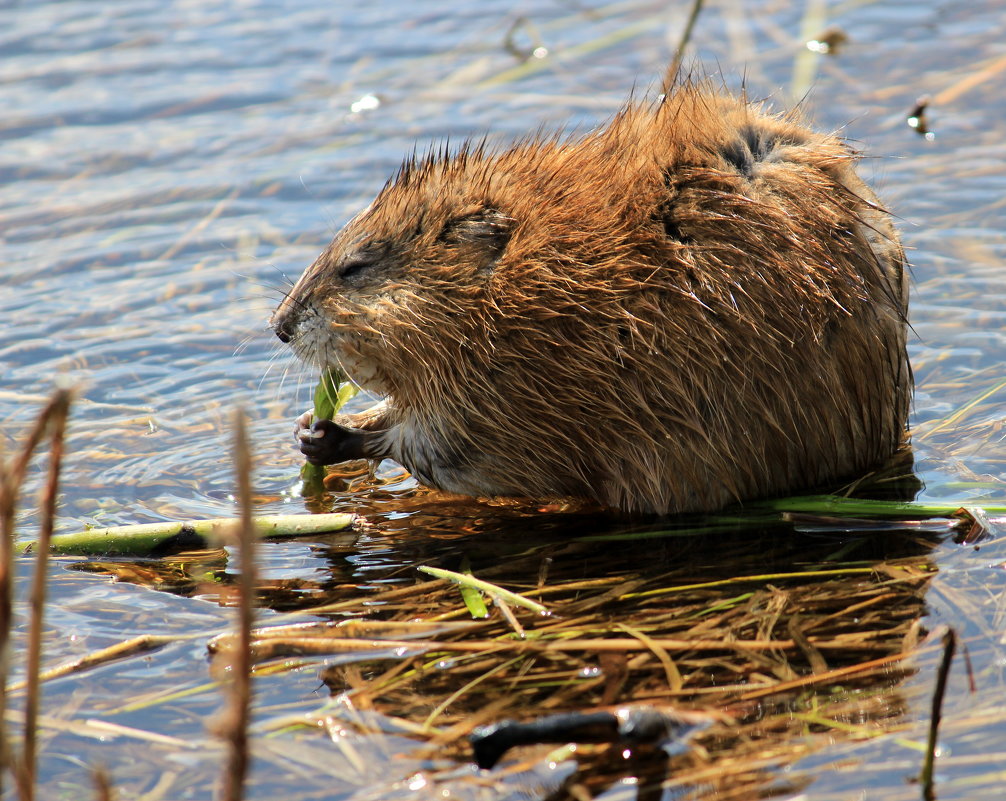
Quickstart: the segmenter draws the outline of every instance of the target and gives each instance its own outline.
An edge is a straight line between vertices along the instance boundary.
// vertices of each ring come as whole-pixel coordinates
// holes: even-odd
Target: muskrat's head
[[[396,394],[406,373],[414,380],[416,371],[443,369],[451,360],[450,351],[479,347],[478,329],[489,299],[489,284],[510,240],[515,220],[492,200],[500,176],[487,169],[492,162],[477,146],[448,158],[443,154],[407,162],[369,207],[347,224],[302,276],[269,320],[278,337],[292,346],[299,357],[320,367],[341,366],[358,385],[381,395]]]

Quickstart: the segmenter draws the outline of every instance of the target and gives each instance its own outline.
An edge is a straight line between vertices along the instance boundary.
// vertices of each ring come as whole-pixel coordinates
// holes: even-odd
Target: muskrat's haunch
[[[394,458],[430,487],[476,496],[582,497],[628,512],[663,513],[716,509],[730,502],[809,488],[861,473],[894,453],[904,434],[913,383],[905,351],[907,284],[903,251],[888,215],[854,172],[855,157],[841,140],[704,87],[685,86],[654,106],[630,104],[605,128],[579,138],[531,138],[496,153],[479,144],[407,162],[367,209],[354,218],[299,280],[270,320],[278,336],[318,367],[340,364],[354,381],[388,400],[367,412],[301,429],[301,448],[312,462],[326,464],[354,458]]]

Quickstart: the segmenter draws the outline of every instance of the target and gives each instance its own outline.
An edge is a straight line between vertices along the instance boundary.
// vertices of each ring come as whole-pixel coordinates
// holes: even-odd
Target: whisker
[[[277,305],[277,300],[275,297],[263,295],[246,295],[235,298],[235,300],[239,302],[245,302],[256,301],[254,302],[265,301],[270,305],[262,307],[263,308],[271,310]]]
[[[291,280],[285,272],[279,271],[279,275],[282,279],[282,284],[278,285],[251,275],[246,274],[233,270],[229,270],[231,275],[251,285],[260,287],[275,295],[270,295],[269,298],[275,302],[279,299],[286,299],[295,285],[295,281]]]

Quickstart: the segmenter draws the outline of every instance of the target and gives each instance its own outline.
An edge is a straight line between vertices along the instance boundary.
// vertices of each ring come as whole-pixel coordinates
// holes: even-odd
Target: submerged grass
[[[528,609],[515,609],[525,636],[517,636],[503,614],[436,631],[422,621],[469,617],[449,572],[444,580],[388,590],[347,589],[347,596],[304,611],[323,616],[351,616],[361,635],[347,640],[345,628],[324,622],[256,630],[254,647],[259,659],[328,652],[338,659],[321,676],[341,703],[317,714],[353,726],[359,737],[375,737],[388,721],[411,721],[407,737],[463,761],[471,758],[466,739],[479,724],[502,718],[601,709],[632,703],[718,714],[720,722],[698,737],[698,748],[675,758],[675,785],[709,783],[742,797],[772,783],[772,768],[813,747],[816,731],[839,737],[877,736],[900,726],[906,704],[897,687],[915,670],[910,662],[921,636],[923,594],[933,571],[922,547],[919,554],[864,564],[858,561],[829,571],[790,571],[696,582],[694,561],[673,570],[628,572],[621,578],[585,582],[567,572],[584,564],[555,565],[556,546],[474,571],[491,585],[547,599],[550,618]],[[617,781],[626,765],[613,761],[610,747],[590,746],[580,750],[580,778],[596,789]],[[352,708],[379,713],[369,724],[350,723]],[[540,561],[552,559],[548,583],[538,587]],[[757,585],[752,593],[723,595],[735,583]],[[635,553],[622,560],[608,556],[615,569],[639,558]],[[741,769],[710,770],[724,759]],[[409,604],[394,603],[406,591]],[[603,554],[580,550],[590,560]]]

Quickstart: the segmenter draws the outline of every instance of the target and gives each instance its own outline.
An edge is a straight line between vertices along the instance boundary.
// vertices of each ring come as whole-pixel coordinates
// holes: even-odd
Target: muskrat
[[[904,437],[913,381],[906,354],[907,277],[904,254],[889,215],[854,171],[857,156],[840,139],[706,86],[686,84],[654,103],[630,102],[606,127],[580,136],[534,136],[500,150],[473,143],[407,160],[370,206],[349,222],[294,286],[270,319],[274,332],[302,358],[322,367],[340,365],[359,386],[387,398],[381,405],[335,422],[299,419],[300,447],[310,462],[326,465],[350,459],[394,459],[429,487],[474,496],[580,497],[629,513],[671,513],[717,509],[734,502],[830,484],[866,471],[894,453]]]

